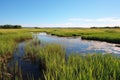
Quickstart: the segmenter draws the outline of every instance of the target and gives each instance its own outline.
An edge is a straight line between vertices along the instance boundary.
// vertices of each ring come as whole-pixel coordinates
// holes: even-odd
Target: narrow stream
[[[38,60],[34,61],[35,62],[28,60],[24,60],[23,58],[25,54],[24,48],[25,44],[23,41],[21,44],[20,42],[16,51],[15,50],[13,57],[8,63],[8,68],[10,72],[12,68],[14,69],[16,64],[18,63],[19,68],[21,69],[22,77],[23,80],[38,80],[43,77],[42,71],[40,69],[40,65]],[[13,80],[15,79],[14,77]]]
[[[108,53],[118,55],[120,54],[120,47],[116,47],[116,45],[120,45],[120,44],[115,44],[104,42],[98,41],[86,40],[82,40],[81,37],[60,37],[54,36],[44,33],[39,33],[38,32],[37,37],[41,42],[42,43],[46,43],[44,42],[49,43],[54,43],[62,45],[66,50],[67,55],[68,54],[75,53],[81,54],[94,53],[104,53],[102,54]]]

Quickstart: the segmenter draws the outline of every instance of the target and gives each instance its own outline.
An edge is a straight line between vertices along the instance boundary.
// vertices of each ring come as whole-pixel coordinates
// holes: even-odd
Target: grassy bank
[[[12,53],[13,50],[16,46],[16,44],[22,41],[32,38],[32,35],[29,33],[24,32],[20,32],[16,30],[10,30],[12,31],[8,30],[0,30],[0,47],[1,45],[0,50],[0,55],[4,54],[3,55],[5,54]]]
[[[41,47],[39,46],[39,42],[33,41],[33,42],[26,45],[26,54],[30,56],[34,55],[35,56],[40,59],[40,65],[41,63],[40,69],[44,70],[43,71],[44,76],[45,80],[119,80],[120,78],[120,68],[119,70],[120,64],[120,57],[116,57],[109,54],[101,55],[103,54],[89,54],[82,56],[84,55],[70,55],[66,60],[65,51],[60,45],[54,44],[48,44]]]
[[[22,30],[22,32],[16,29],[17,30],[9,30],[5,29],[7,30],[1,29],[0,30],[0,79],[3,79],[3,75],[4,76],[6,76],[4,79],[6,80],[10,80],[7,78],[11,76],[10,75],[7,71],[7,64],[8,58],[9,60],[12,56],[14,50],[15,52],[15,49],[18,43],[25,40],[32,38],[32,35],[29,33],[24,32],[24,34]]]

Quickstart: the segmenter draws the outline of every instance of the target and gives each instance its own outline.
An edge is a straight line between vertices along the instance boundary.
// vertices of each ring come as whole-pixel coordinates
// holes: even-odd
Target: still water
[[[120,47],[117,47],[115,46],[120,44],[115,44],[104,42],[98,41],[86,40],[82,40],[81,37],[60,37],[54,36],[44,33],[37,33],[39,34],[34,34],[41,42],[42,43],[54,43],[62,45],[65,49],[67,54],[74,53],[84,54],[91,53],[104,53],[102,54],[107,53],[116,54],[120,54]]]
[[[23,42],[19,43],[17,48],[14,52],[13,54],[13,58],[9,60],[7,65],[8,69],[8,72],[12,74],[13,78],[12,76],[12,80],[39,80],[44,80],[42,70],[40,67],[40,63],[39,60],[35,60],[34,62],[31,60],[27,60],[23,59],[25,55],[25,49],[24,51],[25,43],[26,42]],[[23,76],[22,77],[22,79],[21,78],[20,76],[18,78],[20,77],[20,79],[15,79],[17,78],[14,76],[19,75]],[[15,65],[18,64],[18,67]],[[19,67],[20,70],[18,70]]]

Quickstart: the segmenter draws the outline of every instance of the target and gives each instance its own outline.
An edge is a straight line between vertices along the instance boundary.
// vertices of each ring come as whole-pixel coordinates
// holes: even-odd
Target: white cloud
[[[71,23],[64,23],[60,24],[45,24],[39,25],[42,27],[71,27],[78,26],[78,25]]]
[[[97,23],[93,22],[91,23],[80,23],[82,24],[76,23],[70,23],[56,24],[44,24],[36,25],[32,25],[28,24],[30,25],[24,25],[24,24],[21,26],[28,27],[95,27],[93,26],[97,27],[101,27],[110,26],[111,27],[116,26],[120,26],[120,23]]]
[[[56,24],[38,24],[32,25],[28,24],[24,24],[21,26],[28,27],[85,27],[79,24],[76,24],[68,22],[69,23]]]
[[[120,22],[120,19],[118,18],[100,18],[95,20],[98,22]]]
[[[94,19],[84,18],[72,18],[68,19],[68,22],[59,24],[33,24],[35,25],[31,24],[24,24],[21,26],[23,26],[27,27],[25,26],[30,27],[94,27],[92,26],[101,27],[110,26],[111,27],[116,26],[120,26],[120,18],[112,17],[108,17],[104,18],[98,18]]]
[[[86,18],[72,18],[68,19],[69,21],[74,23],[82,25],[84,28],[84,26],[86,27],[97,26],[95,27],[100,26],[98,27],[111,26],[109,27],[113,26],[111,27],[116,26],[120,26],[120,18],[112,17],[108,17],[104,18],[98,18],[94,19]]]
[[[92,19],[88,19],[78,18],[70,18],[69,21],[81,21],[88,22],[92,22],[93,20]]]
[[[89,22],[120,22],[120,18],[112,17],[108,17],[106,18],[101,18],[93,19],[81,18],[70,18],[69,21],[76,21]]]

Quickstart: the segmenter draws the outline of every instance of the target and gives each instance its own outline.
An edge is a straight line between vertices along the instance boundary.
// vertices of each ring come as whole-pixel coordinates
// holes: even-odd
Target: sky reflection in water
[[[83,40],[79,37],[76,38],[72,37],[62,37],[52,36],[45,33],[38,33],[40,34],[36,34],[38,39],[41,40],[42,43],[46,42],[47,43],[56,43],[61,45],[64,46],[65,50],[66,49],[67,54],[74,53],[82,53],[80,54],[89,53],[107,53],[120,54],[120,47],[117,47],[115,46],[116,44],[107,43],[107,42],[94,41],[90,40],[92,41],[88,40]]]

